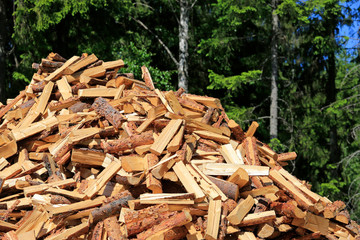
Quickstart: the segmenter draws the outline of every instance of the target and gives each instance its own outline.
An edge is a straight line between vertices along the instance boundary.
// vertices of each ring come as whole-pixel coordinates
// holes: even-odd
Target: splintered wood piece
[[[153,81],[149,71],[147,67],[146,66],[142,66],[141,68],[142,72],[142,77],[146,85],[152,90],[154,90],[155,89]]]
[[[92,198],[111,178],[120,170],[121,166],[121,162],[115,161],[113,161],[97,176],[94,182],[90,185],[88,187],[84,192],[84,193],[88,198]]]
[[[125,156],[121,158],[122,166],[122,167],[125,171],[130,172],[142,171],[146,168],[144,168],[145,161],[143,157],[136,155],[131,155],[129,156]]]
[[[257,239],[253,233],[251,232],[241,232],[238,236],[238,240],[257,240]]]
[[[104,161],[106,154],[98,151],[85,150],[81,149],[73,149],[72,152],[71,157],[71,161],[75,163],[78,163],[93,166],[103,166]]]
[[[199,129],[204,131],[214,133],[220,135],[222,135],[222,130],[218,128],[213,127],[210,125],[203,123],[199,122],[201,121],[194,120],[190,118],[186,118],[186,127],[188,128],[192,128],[196,130],[200,130]]]
[[[294,185],[298,188],[314,203],[318,202],[321,198],[322,197],[315,193],[310,190],[295,177],[289,173],[289,172],[282,168],[281,169],[277,171]]]
[[[162,186],[161,181],[155,178],[151,172],[149,172],[146,177],[146,187],[154,193],[162,193]],[[145,169],[148,169],[156,165],[159,161],[158,157],[154,154],[150,153],[145,156]]]
[[[124,120],[124,118],[120,113],[119,111],[118,111],[114,108],[103,98],[99,97],[98,99],[97,97],[92,106],[98,114],[105,117],[114,127],[118,129],[121,125],[122,122],[120,121]]]
[[[252,137],[256,131],[256,129],[257,129],[259,125],[258,123],[254,121],[254,123],[253,121],[245,135],[247,137]]]
[[[216,163],[204,163],[201,169],[203,173],[207,175],[220,176],[230,176],[235,173],[238,169],[240,167],[244,169],[248,174],[250,176],[268,176],[269,174],[269,167],[263,166],[256,166],[248,165],[236,164]]]
[[[57,118],[55,116],[51,117],[50,117],[38,122],[34,123],[29,126],[25,128],[17,128],[11,131],[16,141],[19,141],[33,135],[41,132],[42,131],[47,129],[48,128],[50,129],[55,126],[59,123]]]
[[[229,143],[230,139],[229,137],[216,133],[211,132],[207,131],[198,130],[193,132],[203,138],[213,140],[220,143],[225,144]]]
[[[220,151],[222,155],[225,159],[227,163],[234,164],[244,164],[243,160],[239,158],[231,144],[226,144],[221,146]]]
[[[329,230],[329,220],[323,217],[315,215],[309,212],[307,212],[305,218],[296,218],[290,223],[293,225],[307,229],[313,232],[319,232],[323,235],[327,235]]]
[[[18,228],[18,226],[14,224],[0,220],[0,231],[5,232],[13,230],[17,230]]]
[[[160,239],[169,240],[180,240],[185,238],[187,234],[188,231],[187,230],[185,227],[181,226],[182,227],[175,227],[171,229],[167,229],[159,232],[146,239],[151,240],[156,240]]]
[[[120,99],[126,86],[123,84],[121,85],[119,86],[121,87],[119,87],[117,92],[115,96],[114,95],[114,100]]]
[[[241,167],[240,167],[226,180],[228,181],[237,184],[240,189],[249,183],[249,176],[247,172]]]
[[[11,139],[11,140],[0,147],[0,157],[3,158],[7,158],[12,156],[17,153],[18,148],[17,147],[16,138],[14,135],[15,139]]]
[[[161,154],[170,141],[176,133],[180,126],[183,122],[183,120],[179,119],[175,120],[171,120],[169,123],[163,130],[159,136],[154,142],[150,149],[150,151],[157,155],[161,155]]]
[[[261,224],[258,228],[257,232],[257,236],[260,238],[266,239],[272,236],[275,230],[275,228],[271,225],[267,223],[265,223]]]
[[[214,108],[220,108],[221,104],[220,105],[220,100],[216,98],[204,96],[201,96],[189,94],[184,94],[186,98],[187,98],[194,101],[198,102],[206,106]]]
[[[245,200],[240,202],[236,207],[227,217],[228,220],[231,224],[236,225],[240,224],[241,222],[248,213],[252,207],[255,203],[255,200],[249,195]]]
[[[239,189],[238,185],[234,184],[234,183],[217,178],[209,176],[208,177],[227,197],[232,199],[237,200],[239,195]]]
[[[270,206],[271,206],[271,209],[273,209],[279,214],[284,215],[290,218],[304,218],[306,215],[307,214],[300,209],[294,204],[290,202],[283,203],[277,202],[272,202]]]
[[[81,141],[81,140],[88,139],[101,132],[102,129],[98,128],[82,128],[84,129],[79,129],[75,130],[70,133],[69,138],[68,140],[69,144],[75,144]]]
[[[50,240],[56,240],[71,239],[86,233],[87,231],[88,233],[89,226],[87,222],[85,222],[76,226],[65,230],[58,234],[50,236],[45,239]]]
[[[278,154],[271,149],[264,145],[259,145],[259,142],[257,142],[257,147],[258,149],[263,155],[268,156],[274,160],[276,161],[278,158]]]
[[[30,127],[28,126],[35,121],[38,116],[43,113],[45,109],[48,104],[48,101],[50,97],[54,84],[53,82],[48,82],[39,98],[39,102],[37,103],[36,108],[27,115],[20,123],[18,127],[18,129]]]
[[[116,88],[90,88],[88,89],[79,89],[78,94],[78,96],[79,98],[84,97],[90,98],[105,97],[114,98],[117,93],[118,93],[118,89]]]
[[[72,74],[77,71],[97,61],[99,59],[94,55],[96,54],[92,54],[86,57],[81,59],[64,70],[63,74]]]
[[[106,236],[106,239],[118,240],[122,240],[126,238],[126,233],[122,231],[122,228],[119,222],[118,223],[117,218],[116,216],[112,216],[110,217],[105,219],[104,222],[104,227],[106,231],[104,235]],[[104,237],[103,239],[105,239]]]
[[[117,59],[119,60],[105,62],[101,65],[103,65],[105,69],[112,69],[124,67],[124,61],[120,59]]]
[[[235,139],[241,143],[245,138],[245,134],[243,130],[234,120],[230,120],[228,123],[228,125],[232,132],[234,137],[235,137]]]
[[[185,127],[186,126],[182,125],[179,130],[167,146],[167,150],[170,152],[176,152],[180,147],[182,143],[184,133],[185,129]]]
[[[204,200],[205,196],[205,195],[197,183],[194,179],[194,178],[189,172],[183,162],[177,162],[173,167],[173,169],[176,174],[187,191],[187,192],[196,194],[195,195],[195,198],[196,202],[200,202]]]
[[[57,69],[49,75],[43,80],[48,81],[50,81],[59,79],[63,73],[65,69],[69,67],[69,66],[81,58],[77,56],[73,56],[73,57],[66,61],[61,67]]]
[[[259,166],[261,165],[259,160],[257,147],[256,143],[256,139],[253,137],[247,137],[244,142],[247,161],[246,162],[247,165],[255,165]]]
[[[271,186],[267,186],[255,189],[248,191],[241,192],[241,197],[248,197],[246,196],[251,195],[253,197],[257,197],[262,195],[264,196],[268,194],[272,194],[278,192],[279,190],[279,188],[274,185],[269,185]]]
[[[262,212],[249,214],[246,216],[244,218],[239,225],[239,227],[242,227],[256,225],[263,223],[268,222],[276,218],[276,216],[275,211],[271,210],[272,211],[268,211]]]
[[[205,239],[214,240],[218,239],[218,235],[220,223],[221,213],[221,200],[213,200],[211,199],[209,204],[208,215],[206,230],[205,235]]]
[[[19,100],[26,96],[26,92],[25,91],[21,91],[19,95],[15,98],[3,108],[0,111],[0,118],[2,118],[11,108],[17,104]]]
[[[130,193],[127,191],[121,193],[122,198],[117,199],[91,211],[91,213],[89,217],[89,222],[92,224],[96,223],[116,214],[119,214],[122,207],[127,206],[129,200],[133,200],[133,198]]]
[[[143,240],[147,239],[157,233],[162,231],[166,231],[172,229],[172,228],[182,226],[192,221],[192,218],[189,212],[185,211],[181,211],[183,212],[177,213],[171,217],[166,219],[159,224],[154,226],[151,228],[145,231],[138,234],[137,237],[138,240]]]
[[[73,179],[64,179],[66,180],[62,180],[45,184],[35,185],[27,187],[26,187],[23,189],[25,197],[27,197],[35,194],[39,194],[45,191],[50,188],[55,187],[61,188],[64,187],[71,186],[75,185],[76,181]]]
[[[104,226],[104,222],[102,221],[96,224],[92,233],[92,237],[91,240],[102,240],[103,230]]]
[[[66,77],[65,76],[60,79],[62,80],[58,80],[56,83],[61,94],[64,100],[66,100],[73,97],[72,92],[72,90],[70,86]]]
[[[158,89],[155,89],[155,92],[169,112],[174,113],[174,112],[169,104],[165,98],[165,97],[162,92]]]
[[[308,199],[290,182],[285,179],[277,170],[273,169],[271,169],[270,172],[269,177],[277,184],[283,189],[286,190],[291,193],[298,204],[306,209],[307,209],[311,206],[313,206],[313,203]]]
[[[50,102],[48,106],[49,110],[52,111],[56,111],[63,110],[61,109],[72,107],[70,106],[74,105],[79,102],[79,99],[75,97],[70,97],[65,100],[57,102]]]
[[[171,107],[175,114],[184,116],[185,114],[184,110],[183,109],[178,100],[173,91],[169,90],[165,95],[165,97],[167,101]]]
[[[151,173],[158,179],[162,179],[164,175],[174,164],[176,162],[175,159],[178,156],[175,154],[171,156],[170,157],[170,153],[169,153],[165,155],[161,161],[154,166],[152,168]]]
[[[81,210],[95,207],[101,205],[106,198],[105,196],[101,196],[97,198],[96,198],[93,200],[86,200],[78,202],[63,206],[59,207],[56,207],[49,209],[49,212],[54,215],[61,214],[74,211],[78,211]]]
[[[277,161],[280,162],[295,160],[297,157],[297,156],[296,152],[287,152],[289,153],[284,153],[278,154],[278,158]]]
[[[148,131],[140,134],[135,134],[127,138],[116,140],[109,142],[103,142],[101,143],[101,147],[105,152],[112,153],[117,153],[120,151],[124,151],[129,149],[133,149],[139,146],[153,144],[154,140],[152,131]]]

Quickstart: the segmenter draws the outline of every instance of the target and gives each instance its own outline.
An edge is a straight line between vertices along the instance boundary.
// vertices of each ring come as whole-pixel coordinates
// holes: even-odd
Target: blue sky
[[[347,48],[355,48],[355,47],[359,48],[360,46],[360,40],[359,42],[360,36],[359,37],[360,20],[358,19],[354,19],[353,25],[349,27],[350,26],[342,26],[340,29],[339,36],[345,36],[349,37],[349,40],[345,46]],[[352,11],[358,11],[358,10],[360,6],[360,1],[357,1],[348,5],[354,10]]]

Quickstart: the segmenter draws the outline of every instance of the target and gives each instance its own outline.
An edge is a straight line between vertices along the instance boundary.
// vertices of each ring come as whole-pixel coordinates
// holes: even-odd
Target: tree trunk
[[[6,74],[5,76],[6,70],[6,52],[5,48],[7,39],[7,32],[6,25],[7,27],[6,20],[7,20],[6,15],[6,11],[4,1],[0,1],[0,101],[2,101],[5,99],[4,96],[4,90],[5,80]]]
[[[278,0],[272,0],[272,25],[273,35],[271,43],[271,93],[270,100],[271,98],[270,111],[270,139],[277,138],[278,134],[278,88],[277,84],[278,78],[278,44],[279,24],[279,20],[278,16],[276,12]]]
[[[188,0],[180,0],[180,11],[179,32],[179,54],[178,75],[178,85],[179,89],[181,87],[188,91],[188,65],[187,61],[188,53],[188,43],[189,31],[188,33],[189,27],[189,9],[190,9],[189,5]]]

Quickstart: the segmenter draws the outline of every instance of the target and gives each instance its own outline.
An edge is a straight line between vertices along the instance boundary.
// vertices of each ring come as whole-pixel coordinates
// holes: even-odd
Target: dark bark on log
[[[120,113],[120,112],[111,106],[104,98],[100,97],[98,99],[97,97],[92,106],[98,114],[104,117],[114,126],[118,129],[119,128],[120,128],[122,122],[120,121],[124,120],[124,118]]]
[[[238,185],[234,184],[234,183],[217,178],[210,176],[207,177],[228,197],[236,201],[238,199],[239,193],[239,189]]]
[[[63,196],[59,195],[51,195],[51,198],[50,203],[53,204],[71,204],[71,203],[68,199]]]

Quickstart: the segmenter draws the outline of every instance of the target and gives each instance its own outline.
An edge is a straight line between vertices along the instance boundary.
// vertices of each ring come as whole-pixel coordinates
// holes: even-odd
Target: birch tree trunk
[[[272,28],[273,34],[271,44],[271,93],[270,100],[271,98],[270,111],[270,139],[277,138],[278,134],[278,88],[277,84],[278,80],[278,45],[279,23],[279,19],[276,11],[278,0],[272,0]]]
[[[188,48],[189,26],[189,8],[190,10],[189,1],[187,0],[180,0],[180,10],[179,33],[179,53],[178,76],[178,85],[179,89],[181,87],[185,89],[185,91],[188,91],[188,64],[187,60],[188,54]]]

